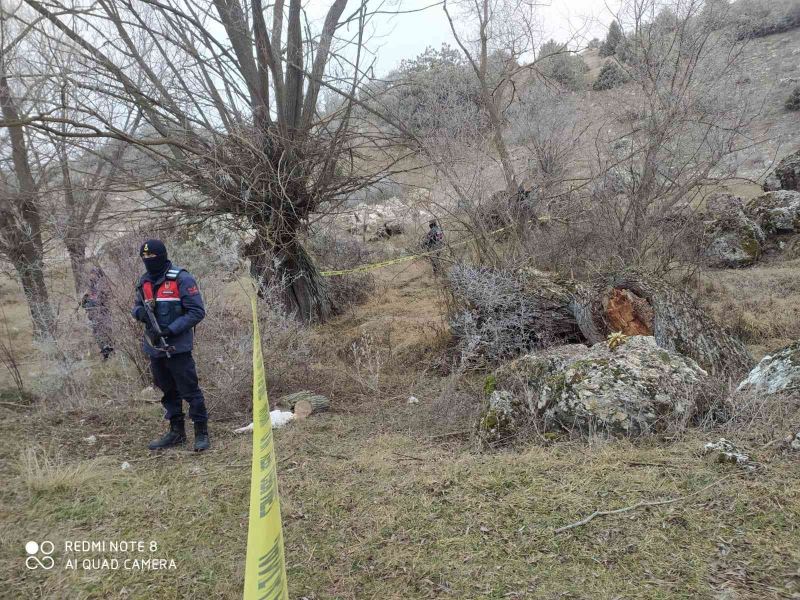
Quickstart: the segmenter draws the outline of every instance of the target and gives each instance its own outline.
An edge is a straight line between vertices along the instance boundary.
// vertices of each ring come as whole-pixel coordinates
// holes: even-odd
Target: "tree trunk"
[[[289,407],[295,414],[297,418],[302,419],[314,414],[329,410],[330,406],[330,401],[324,396],[311,393],[310,391],[304,390],[286,396],[280,399],[278,403]]]
[[[594,343],[612,333],[619,332],[628,335],[653,335],[660,347],[691,357],[705,369],[713,373],[738,372],[750,369],[753,361],[744,345],[707,316],[693,298],[661,279],[638,272],[631,271],[611,274],[599,278],[596,283],[586,286],[577,286],[573,293],[573,311],[581,331],[588,343]]]
[[[80,297],[84,290],[85,276],[86,258],[85,254],[86,250],[86,244],[79,240],[68,239],[66,245],[72,270],[76,294]]]
[[[14,266],[18,274],[31,316],[33,325],[34,337],[39,340],[52,338],[55,321],[49,299],[44,277],[43,265],[40,258],[36,256],[21,256],[20,259],[14,261]]]
[[[258,283],[260,295],[266,287],[278,286],[282,293],[286,309],[304,323],[317,323],[326,321],[332,313],[332,307],[328,292],[328,286],[312,258],[296,238],[289,239],[276,250],[264,240],[271,239],[265,234],[258,234],[256,239],[245,248],[245,257],[249,258],[251,275]]]
[[[628,273],[622,272],[609,277],[606,286],[606,295],[612,290],[627,290],[648,303],[652,310],[653,318],[653,333],[659,346],[691,357],[704,368],[714,373],[747,371],[753,366],[753,360],[745,346],[737,339],[730,335],[709,317],[691,297],[663,280],[638,273]]]
[[[19,189],[17,194],[8,194],[0,211],[0,225],[10,242],[2,247],[3,254],[10,259],[19,275],[21,284],[27,300],[33,323],[34,334],[37,339],[44,339],[52,336],[55,321],[53,315],[44,278],[43,260],[44,248],[38,202],[38,191],[30,161],[23,126],[12,125],[7,128],[10,142],[13,171]],[[0,106],[4,120],[14,123],[20,119],[16,103],[4,72],[0,72]]]
[[[587,283],[554,279],[539,273],[524,273],[524,282],[515,289],[504,289],[496,282],[504,279],[491,270],[472,270],[463,282],[450,274],[450,287],[455,299],[470,310],[474,320],[498,323],[519,323],[525,317],[526,335],[534,335],[538,342],[533,347],[581,342],[591,345],[604,342],[608,335],[618,332],[627,335],[652,335],[659,346],[692,358],[705,370],[718,374],[737,374],[749,369],[753,362],[745,346],[706,315],[693,298],[657,277],[634,271],[626,271],[607,274]],[[488,330],[486,339],[477,341],[491,346],[493,330]],[[512,297],[513,301],[497,302],[498,298]],[[493,294],[480,294],[485,288],[494,290]],[[505,280],[514,280],[515,275],[509,275]]]

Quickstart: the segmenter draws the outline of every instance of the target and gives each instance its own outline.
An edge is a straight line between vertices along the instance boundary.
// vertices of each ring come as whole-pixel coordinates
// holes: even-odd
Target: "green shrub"
[[[596,91],[608,90],[627,82],[627,76],[620,66],[615,62],[607,62],[602,68],[597,78],[591,88]]]
[[[800,111],[800,86],[797,86],[792,92],[785,102],[785,106],[787,110],[794,111]]]
[[[618,44],[623,40],[624,36],[622,29],[617,21],[613,21],[610,25],[605,41],[602,44],[599,49],[599,53],[601,57],[606,57],[613,56],[616,52]]]
[[[584,77],[587,67],[582,58],[569,50],[565,45],[551,40],[542,45],[538,54],[541,58],[540,71],[546,78],[554,80],[571,90],[578,91],[584,88]]]

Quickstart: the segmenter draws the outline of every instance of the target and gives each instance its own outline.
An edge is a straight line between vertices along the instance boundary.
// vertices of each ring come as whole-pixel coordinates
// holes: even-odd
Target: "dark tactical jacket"
[[[174,346],[174,354],[192,351],[194,328],[205,316],[204,304],[195,279],[188,271],[171,265],[164,275],[154,280],[147,272],[140,279],[138,288],[145,300],[155,299],[154,311],[158,324],[165,336],[168,345]],[[153,339],[146,313],[141,301],[138,296],[132,312],[134,318],[146,324],[146,330],[143,339],[143,349],[150,357],[161,358],[166,356],[165,352],[157,347],[158,341]]]

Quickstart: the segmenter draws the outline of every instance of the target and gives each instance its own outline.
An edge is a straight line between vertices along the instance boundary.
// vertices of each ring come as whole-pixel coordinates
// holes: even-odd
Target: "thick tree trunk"
[[[661,279],[638,272],[612,273],[600,278],[593,285],[577,285],[573,292],[572,309],[582,333],[588,343],[596,343],[611,333],[620,332],[627,335],[653,335],[660,347],[688,356],[713,373],[738,372],[750,369],[753,361],[744,345],[725,331],[704,312],[690,296]]]
[[[270,238],[266,235],[260,235],[245,248],[245,256],[251,260],[250,273],[259,283],[259,288],[269,286],[277,286],[282,292],[286,309],[304,323],[317,323],[325,321],[333,314],[327,284],[313,260],[299,241],[295,238],[286,242],[276,251],[263,241]]]
[[[472,321],[500,324],[522,323],[533,347],[583,342],[590,345],[604,342],[611,333],[652,336],[660,347],[688,356],[706,370],[716,374],[739,373],[749,369],[753,362],[745,346],[711,319],[690,296],[657,277],[634,271],[607,274],[587,283],[555,279],[538,272],[532,273],[520,272],[524,278],[522,284],[504,288],[498,282],[515,280],[516,275],[501,276],[490,270],[473,270],[460,279],[450,274],[450,286],[456,300],[470,311]],[[497,332],[489,328],[476,346],[496,344],[491,336]],[[519,352],[519,343],[509,348]]]
[[[619,273],[609,278],[605,289],[606,296],[613,290],[626,290],[645,301],[652,310],[652,331],[659,346],[693,358],[704,368],[715,373],[746,371],[752,367],[753,359],[743,344],[725,331],[705,313],[691,297],[659,278],[646,276],[639,273]]]

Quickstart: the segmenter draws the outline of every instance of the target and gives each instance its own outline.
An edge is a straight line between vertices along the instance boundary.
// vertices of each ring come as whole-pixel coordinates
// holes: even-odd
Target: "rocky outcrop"
[[[546,430],[575,429],[584,432],[601,432],[613,435],[641,435],[662,429],[670,422],[687,420],[695,413],[696,399],[704,390],[707,373],[692,359],[659,347],[652,336],[633,336],[611,349],[607,344],[596,344],[590,348],[582,345],[564,346],[519,358],[495,372],[496,388],[478,425],[479,435],[484,443],[499,444],[509,441],[529,423],[536,423]]]
[[[763,394],[773,394],[785,392],[795,392],[800,391],[800,341],[784,348],[771,355],[765,356],[759,363],[740,384],[737,391],[752,391]]]
[[[712,194],[706,199],[704,213],[708,218],[713,219],[743,211],[745,203],[743,199],[739,196],[724,192]]]
[[[745,208],[747,215],[756,222],[767,236],[796,233],[800,233],[800,192],[794,191],[781,190],[766,193],[749,201]]]
[[[750,266],[760,259],[766,238],[760,226],[739,210],[723,214],[718,218],[707,223],[705,233],[707,242],[704,249],[704,255],[705,261],[708,266],[720,268],[738,268]]]
[[[786,190],[795,191],[800,191],[800,150],[782,159],[776,168],[766,179],[763,188],[766,191]]]
[[[713,194],[706,199],[703,209],[699,214],[703,221],[704,237],[703,254],[705,265],[716,268],[738,268],[750,266],[760,258],[766,241],[764,233],[758,224],[744,213],[745,202],[741,197],[726,192]]]

